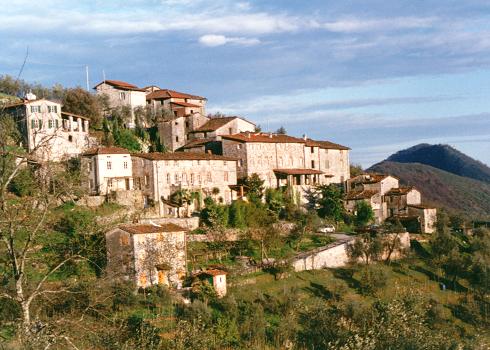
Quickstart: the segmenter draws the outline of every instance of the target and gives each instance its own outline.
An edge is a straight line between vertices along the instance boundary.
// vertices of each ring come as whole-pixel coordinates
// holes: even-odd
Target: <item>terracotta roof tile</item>
[[[105,80],[95,85],[94,89],[98,86],[105,83],[112,86],[120,89],[129,90],[142,91],[146,91],[143,89],[141,89],[136,86],[136,85],[128,83],[123,81],[115,80]]]
[[[189,142],[180,148],[184,149],[188,149],[196,147],[201,147],[207,144],[207,143],[215,141],[214,139],[209,138],[206,138],[202,139],[195,139]]]
[[[436,209],[436,207],[428,205],[422,204],[414,205],[416,204],[411,204],[407,206],[409,207],[413,207],[419,209]]]
[[[132,156],[143,158],[150,160],[212,160],[233,161],[237,161],[237,158],[228,157],[206,153],[194,152],[182,152],[164,153],[160,153],[154,152],[156,153],[141,153],[133,154]]]
[[[209,270],[202,271],[201,274],[203,274],[213,276],[224,275],[229,274],[225,271],[216,269],[207,269]]]
[[[386,193],[385,195],[393,195],[391,196],[400,195],[404,195],[409,193],[410,191],[415,190],[417,190],[413,187],[401,187],[397,188],[393,188],[387,192]]]
[[[118,147],[96,147],[98,148],[93,148],[86,151],[86,152],[82,153],[82,156],[89,156],[105,154],[130,154],[130,151],[126,149]]]
[[[171,104],[183,107],[188,107],[201,108],[201,106],[195,104],[184,102],[171,102]]]
[[[320,171],[315,169],[307,169],[299,168],[295,168],[293,169],[274,169],[273,171],[277,173],[289,175],[301,175],[318,174],[322,174],[324,173]]]
[[[325,149],[331,149],[346,150],[350,150],[350,148],[345,146],[328,141],[317,140],[307,139],[306,142],[306,146],[313,147],[319,147]]]
[[[167,223],[165,224],[156,225],[148,224],[122,225],[119,228],[132,234],[142,234],[153,233],[170,232],[174,232],[187,231],[186,229],[172,223]]]
[[[346,198],[346,200],[355,200],[368,199],[372,197],[378,193],[377,191],[371,190],[355,190],[347,193]]]
[[[228,135],[223,135],[222,138],[225,139],[242,142],[270,143],[305,143],[305,140],[301,138],[298,138],[282,134],[267,133],[259,132],[261,133],[243,132],[238,134]]]
[[[206,100],[206,98],[199,96],[175,91],[167,89],[163,89],[152,92],[145,96],[147,100],[156,99],[163,99],[176,98],[191,99]]]

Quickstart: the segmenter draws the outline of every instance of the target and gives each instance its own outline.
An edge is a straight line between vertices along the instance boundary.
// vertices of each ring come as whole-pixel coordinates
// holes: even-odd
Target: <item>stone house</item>
[[[134,118],[134,110],[139,107],[144,108],[146,105],[146,90],[139,88],[135,85],[123,81],[115,80],[104,80],[96,85],[94,88],[97,95],[107,95],[109,100],[109,106],[112,108],[121,107],[125,106],[130,108],[132,120],[127,126],[130,127],[134,127],[135,123]]]
[[[341,181],[350,178],[349,157],[349,148],[332,143],[304,138],[298,138],[283,134],[242,132],[237,134],[222,136],[223,150],[223,155],[238,158],[238,168],[237,172],[238,178],[243,178],[256,173],[264,181],[264,186],[270,188],[276,188],[284,186],[291,186],[305,190],[309,186],[319,184],[342,183]]]
[[[155,206],[159,216],[173,217],[183,215],[189,215],[193,210],[198,209],[202,206],[202,200],[207,196],[214,197],[217,201],[229,204],[236,196],[231,187],[237,184],[237,162],[235,158],[227,157],[205,153],[177,152],[175,153],[151,153],[133,154],[133,175],[136,189],[142,190],[147,206]],[[186,190],[199,194],[187,208],[180,209],[172,200],[172,194],[180,190]]]
[[[36,156],[43,160],[58,161],[76,156],[83,152],[88,148],[96,144],[96,140],[89,136],[89,119],[85,117],[69,113],[63,112],[62,107],[60,103],[44,99],[36,99],[35,95],[29,94],[28,99],[12,104],[4,106],[4,111],[13,116],[23,137],[23,146],[30,152],[34,152]]]
[[[174,224],[169,223],[160,225],[149,224],[122,225],[106,233],[107,265],[108,274],[115,279],[132,280],[139,287],[145,288],[157,284],[165,285],[179,290],[186,275],[186,230]]]
[[[155,86],[145,87],[148,94],[146,96],[146,104],[154,109],[166,109],[172,111],[175,117],[183,117],[195,114],[197,113],[204,116],[207,99],[203,97],[175,91],[167,89],[161,89]]]
[[[408,216],[414,216],[419,219],[421,232],[430,233],[434,233],[436,229],[437,217],[437,208],[420,204],[417,205],[413,204],[408,206]]]
[[[253,132],[257,129],[255,124],[239,117],[234,116],[232,117],[218,117],[209,119],[205,124],[194,130],[189,132],[188,137],[189,142],[179,149],[179,151],[192,152],[206,152],[210,151],[214,154],[222,155],[223,153],[221,136],[226,135],[231,135],[243,132]]]
[[[134,190],[131,155],[127,149],[116,147],[98,147],[89,150],[82,154],[82,168],[87,172],[89,193],[93,195],[106,195],[113,191],[129,191]]]
[[[394,219],[398,218],[402,223],[415,220],[421,232],[431,233],[436,217],[436,209],[421,205],[422,200],[420,191],[413,187],[399,186],[399,180],[393,176],[381,174],[362,174],[346,181],[346,187],[347,191],[344,201],[344,205],[347,212],[354,214],[356,205],[359,201],[365,201],[370,204],[373,210],[376,224],[380,224],[389,219]]]
[[[207,281],[214,289],[218,297],[224,297],[227,293],[227,282],[226,278],[227,272],[221,270],[215,269],[209,269],[199,273],[198,276],[201,280]]]

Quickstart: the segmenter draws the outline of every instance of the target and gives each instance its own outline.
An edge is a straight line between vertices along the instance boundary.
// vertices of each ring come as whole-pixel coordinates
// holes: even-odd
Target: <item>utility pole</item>
[[[87,64],[86,67],[86,88],[89,93],[90,88],[89,87],[89,69]]]

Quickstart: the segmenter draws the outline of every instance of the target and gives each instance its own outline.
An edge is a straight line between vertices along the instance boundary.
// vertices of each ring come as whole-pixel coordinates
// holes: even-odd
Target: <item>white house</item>
[[[34,152],[36,156],[43,160],[58,161],[78,155],[91,146],[95,144],[95,140],[89,137],[89,121],[86,117],[64,112],[60,103],[44,99],[36,99],[36,95],[28,94],[29,99],[4,106],[4,111],[13,116],[23,137],[23,145],[29,152]]]
[[[89,150],[82,155],[82,165],[88,175],[89,192],[94,195],[105,195],[113,191],[128,191],[133,189],[133,182],[132,163],[130,154],[127,149],[116,147],[97,147]]]

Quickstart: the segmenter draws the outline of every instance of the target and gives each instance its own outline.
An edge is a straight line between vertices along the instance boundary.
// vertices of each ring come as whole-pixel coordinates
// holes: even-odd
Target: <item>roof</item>
[[[132,154],[132,156],[143,158],[150,160],[212,160],[233,161],[237,161],[237,158],[228,157],[206,153],[194,152],[183,152],[165,153],[161,153],[156,152],[152,153],[142,153]]]
[[[95,155],[112,154],[130,154],[130,151],[126,149],[118,147],[96,147],[98,148],[93,148],[86,151],[86,152],[82,153],[82,156],[91,156]]]
[[[61,103],[53,101],[48,100],[44,98],[38,98],[40,99],[30,100],[22,100],[18,102],[7,104],[6,104],[1,107],[6,108],[10,108],[25,105],[35,102],[43,101],[43,100],[58,104],[62,104]]]
[[[202,139],[195,139],[188,142],[188,143],[181,147],[182,149],[186,149],[198,147],[201,147],[207,144],[207,143],[215,141],[214,139],[209,138],[206,138]]]
[[[410,191],[415,190],[417,190],[413,187],[400,187],[398,188],[393,188],[388,191],[385,195],[393,196],[404,195],[409,193]]]
[[[221,117],[219,118],[213,118],[209,120],[204,124],[200,127],[195,130],[191,131],[194,132],[202,132],[215,131],[230,122],[238,118],[239,117]]]
[[[369,199],[371,198],[379,192],[372,190],[355,190],[347,193],[346,198],[346,200],[354,200]]]
[[[319,147],[325,149],[329,149],[346,150],[350,150],[350,148],[345,146],[328,141],[314,140],[308,138],[306,141],[306,146],[313,147]]]
[[[151,224],[144,224],[126,225],[122,225],[118,227],[123,230],[132,234],[144,234],[153,233],[170,232],[174,232],[187,231],[186,229],[172,223],[168,223],[164,224],[157,225]]]
[[[106,84],[110,85],[119,89],[129,90],[144,91],[146,90],[142,89],[141,89],[136,86],[136,85],[128,83],[123,81],[115,80],[105,80],[95,85],[94,89],[98,86],[105,83]]]
[[[422,204],[415,205],[413,204],[409,204],[408,207],[413,207],[419,209],[436,209],[436,207],[428,205]]]
[[[171,104],[184,107],[190,107],[201,108],[201,106],[195,104],[184,102],[171,102]]]
[[[222,270],[216,269],[207,269],[209,270],[202,271],[201,274],[204,274],[212,276],[225,275],[228,273]]]
[[[87,120],[91,120],[87,117],[86,117],[79,115],[68,112],[65,112],[61,111],[62,116],[63,115],[66,115],[74,117],[83,119]]]
[[[222,138],[240,142],[272,143],[305,143],[305,140],[301,138],[298,138],[282,134],[268,133],[259,132],[259,133],[243,132],[238,134],[228,135],[223,135]]]
[[[150,93],[146,95],[146,99],[148,100],[155,99],[163,99],[176,98],[191,99],[206,100],[206,98],[199,96],[175,91],[167,89],[162,89]]]
[[[322,174],[324,173],[320,171],[315,169],[307,169],[299,168],[295,168],[293,169],[274,169],[273,171],[277,173],[289,175],[301,175],[318,174]]]
[[[399,179],[395,177],[391,175],[390,175],[375,173],[364,173],[357,176],[352,179],[355,183],[360,181],[355,181],[358,177],[361,181],[359,182],[366,184],[371,184],[380,182],[388,177],[392,177],[396,179]]]

